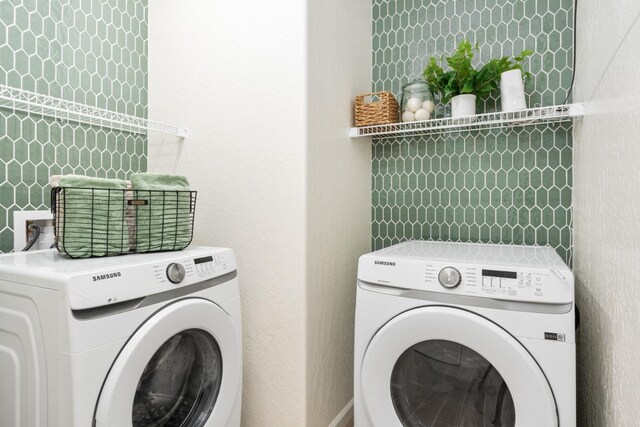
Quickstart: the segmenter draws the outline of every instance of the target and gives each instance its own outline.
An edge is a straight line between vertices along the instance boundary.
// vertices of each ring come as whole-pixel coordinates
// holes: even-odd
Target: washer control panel
[[[235,256],[232,250],[223,248],[212,248],[214,249],[187,250],[177,253],[140,255],[130,258],[121,257],[130,263],[116,264],[120,259],[113,260],[112,265],[107,261],[104,266],[94,272],[83,274],[70,278],[68,288],[69,303],[72,309],[83,309],[107,305],[147,296],[223,276],[236,270]]]
[[[194,271],[196,275],[207,277],[205,276],[210,275],[218,270],[221,266],[223,270],[226,269],[226,265],[225,258],[219,255],[210,255],[212,256],[201,257],[193,260],[194,266]]]
[[[465,263],[437,262],[418,260],[398,260],[388,261],[374,260],[370,264],[368,259],[362,258],[359,280],[364,282],[407,289],[490,298],[504,300],[556,304],[565,304],[573,301],[573,275],[568,268],[523,267],[517,268],[494,265],[482,265]],[[362,268],[365,261],[367,264]]]
[[[185,277],[185,268],[179,263],[170,263],[166,269],[166,273],[168,280],[172,283],[177,284],[183,281]]]
[[[516,296],[520,293],[530,294],[532,289],[534,296],[543,297],[545,292],[547,279],[544,274],[540,272],[509,271],[482,269],[482,292],[489,294],[505,294],[511,296]]]
[[[456,290],[460,293],[468,295],[489,297],[499,299],[535,302],[551,302],[556,303],[571,302],[569,293],[565,293],[567,278],[561,271],[554,269],[547,270],[543,269],[508,269],[486,268],[482,266],[455,267],[445,266],[438,275],[438,282],[446,288],[454,289],[443,284],[441,280],[444,272],[453,269],[460,272],[460,278]],[[430,288],[432,284],[432,276],[439,266],[428,264],[425,268],[425,285]]]
[[[191,258],[177,262],[166,264],[158,264],[153,266],[155,280],[159,283],[170,283],[175,285],[191,283],[216,277],[227,272],[231,264],[227,258],[229,257],[224,253],[218,253],[210,255]]]
[[[461,280],[460,272],[456,268],[452,267],[446,267],[439,271],[441,272],[438,275],[438,280],[440,284],[446,288],[453,288],[459,285]]]

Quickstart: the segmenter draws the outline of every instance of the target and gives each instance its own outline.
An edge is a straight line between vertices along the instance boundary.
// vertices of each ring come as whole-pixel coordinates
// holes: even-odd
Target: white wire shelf
[[[161,132],[183,138],[187,136],[187,129],[185,128],[153,121],[129,115],[114,112],[104,109],[89,106],[82,104],[19,89],[4,85],[0,85],[0,108],[8,109],[69,121],[120,130],[129,132],[145,134],[149,131]]]
[[[441,118],[415,122],[409,122],[350,128],[350,137],[379,136],[423,135],[434,133],[442,133],[499,128],[518,127],[556,122],[570,121],[576,117],[584,116],[584,104],[578,103],[555,106],[531,108],[514,112],[497,112],[457,118]]]

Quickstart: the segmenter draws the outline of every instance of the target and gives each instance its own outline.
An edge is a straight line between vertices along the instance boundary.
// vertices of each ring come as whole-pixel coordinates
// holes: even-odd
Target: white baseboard
[[[353,398],[351,400],[331,423],[328,427],[346,427],[353,418]]]

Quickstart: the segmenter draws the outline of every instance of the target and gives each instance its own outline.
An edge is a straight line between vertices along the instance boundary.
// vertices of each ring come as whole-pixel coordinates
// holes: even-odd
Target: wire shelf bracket
[[[350,129],[349,136],[353,138],[369,136],[386,136],[423,135],[435,133],[445,133],[487,129],[517,127],[570,121],[585,114],[585,105],[580,103],[555,106],[530,108],[513,112],[496,112],[456,118],[440,118],[423,121],[398,123],[360,127],[354,127]]]
[[[159,132],[184,138],[189,134],[186,128],[162,123],[86,105],[3,85],[0,85],[0,108],[24,112],[32,114],[50,117],[60,120],[64,120],[136,133],[145,134],[149,131]]]

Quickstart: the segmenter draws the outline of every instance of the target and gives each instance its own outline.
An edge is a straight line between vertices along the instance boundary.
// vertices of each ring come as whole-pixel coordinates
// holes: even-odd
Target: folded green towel
[[[169,191],[167,190],[180,191],[190,191],[189,181],[186,177],[177,175],[144,173],[136,173],[131,175],[131,185],[134,190],[162,190]]]
[[[98,178],[69,175],[60,178],[59,186],[63,188],[58,195],[57,223],[58,227],[58,249],[72,257],[82,257],[116,255],[129,252],[129,243],[127,227],[125,220],[125,191],[127,187],[127,182],[123,180]]]
[[[183,176],[141,173],[131,175],[131,185],[134,192],[134,198],[145,203],[136,206],[136,251],[141,252],[180,250],[186,248],[190,243],[192,235],[192,199],[188,179]]]
[[[127,181],[118,179],[109,179],[93,177],[89,177],[78,175],[64,175],[59,178],[59,187],[74,187],[89,188],[112,189],[126,189],[128,184]]]

